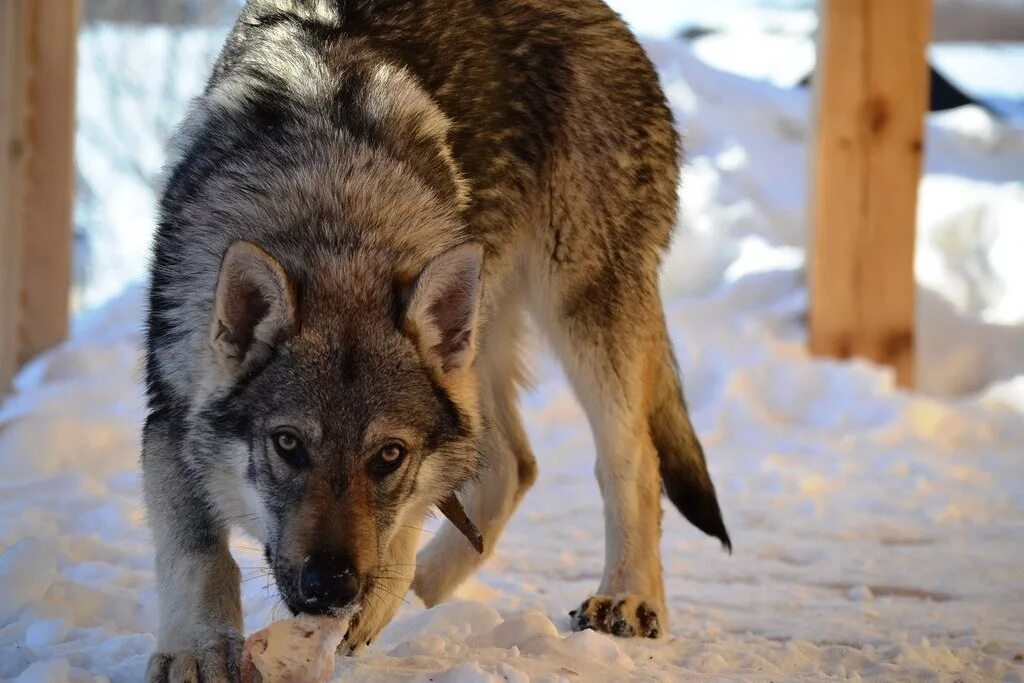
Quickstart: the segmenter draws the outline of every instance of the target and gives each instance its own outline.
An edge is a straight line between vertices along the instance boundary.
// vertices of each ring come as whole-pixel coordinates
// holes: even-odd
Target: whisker
[[[415,576],[401,573],[372,573],[368,575],[375,579],[398,581],[406,581],[413,584],[416,580]]]
[[[244,551],[258,553],[262,555],[265,549],[235,544],[231,544],[229,547],[234,550],[242,550]]]
[[[400,600],[407,605],[412,605],[402,596],[398,595],[379,584],[376,584],[371,592],[372,593],[377,589],[383,590],[391,596]]]
[[[255,575],[242,579],[239,583],[247,583],[256,579],[267,578],[271,575]]]
[[[408,605],[412,606],[413,603],[399,595],[396,595],[382,586],[375,586],[374,590],[370,591],[369,595],[373,595],[378,588],[384,591],[393,598],[397,598]],[[384,600],[380,595],[374,596],[379,600]]]
[[[274,606],[271,610],[271,621],[278,621],[277,612],[280,607],[284,605],[283,598],[279,597]]]
[[[416,587],[419,585],[417,581],[413,580],[414,581],[409,581],[408,586],[411,588]],[[373,577],[376,581],[386,580],[390,579],[390,577]]]

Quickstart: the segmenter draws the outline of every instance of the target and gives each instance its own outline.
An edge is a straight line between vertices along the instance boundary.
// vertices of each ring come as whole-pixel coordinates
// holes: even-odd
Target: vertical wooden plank
[[[22,222],[21,181],[24,175],[23,92],[25,61],[22,57],[21,33],[19,29],[25,25],[24,15],[27,5],[22,2],[6,0],[0,5],[0,232],[0,397],[5,392],[17,368],[18,342],[20,324],[21,242]]]
[[[858,356],[894,366],[899,384],[912,385],[914,372],[915,285],[913,267],[917,191],[920,175],[929,80],[926,50],[931,24],[931,0],[821,0],[820,7],[818,66],[815,78],[815,128],[811,162],[810,213],[813,233],[810,260],[810,343],[814,353],[842,358]]]
[[[77,40],[79,23],[79,2],[75,0],[29,0],[27,44],[31,67],[27,86],[29,106],[26,135],[28,154],[24,189],[25,213],[22,278],[23,312],[19,361],[24,362],[37,353],[63,340],[68,330],[75,177],[74,168],[74,144]]]
[[[16,368],[37,353],[61,341],[67,334],[73,227],[76,52],[80,6],[78,0],[4,0],[2,12],[4,45],[0,48],[3,100],[3,157],[0,161],[0,184],[4,206],[0,212],[0,239],[5,243],[0,254],[0,282],[4,290],[0,300],[0,392],[5,391]]]

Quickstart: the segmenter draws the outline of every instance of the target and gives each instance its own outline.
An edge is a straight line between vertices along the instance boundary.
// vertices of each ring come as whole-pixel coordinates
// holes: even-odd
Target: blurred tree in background
[[[143,25],[184,26],[222,26],[232,22],[242,0],[85,0],[83,10],[83,20],[88,23],[97,21]]]
[[[155,224],[154,207],[169,140],[175,126],[183,117],[189,100],[199,92],[223,40],[224,34],[237,15],[242,0],[84,0],[79,46],[78,84],[76,232],[74,262],[73,308],[77,310],[98,304],[119,292],[125,284],[144,277],[149,243]]]

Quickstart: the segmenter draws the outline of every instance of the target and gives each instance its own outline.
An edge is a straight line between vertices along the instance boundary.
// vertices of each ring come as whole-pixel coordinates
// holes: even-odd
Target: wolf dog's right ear
[[[257,367],[269,357],[275,345],[290,337],[297,329],[297,304],[294,290],[284,269],[275,259],[258,246],[246,241],[236,241],[228,249],[220,266],[210,338],[214,355],[225,371],[234,376]]]

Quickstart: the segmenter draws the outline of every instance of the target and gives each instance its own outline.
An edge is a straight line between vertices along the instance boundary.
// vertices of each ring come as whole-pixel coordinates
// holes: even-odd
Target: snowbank
[[[737,550],[731,558],[668,509],[662,546],[674,636],[660,641],[632,642],[594,633],[570,633],[567,611],[597,586],[603,555],[601,503],[592,474],[593,449],[585,419],[552,358],[534,353],[535,388],[523,399],[527,423],[542,475],[510,524],[492,560],[461,590],[458,601],[425,612],[411,594],[396,620],[362,657],[338,661],[339,681],[679,680],[685,677],[763,679],[866,678],[880,680],[1024,680],[1024,667],[1013,659],[1024,651],[1020,541],[1024,525],[1024,418],[1005,404],[1013,388],[963,400],[941,400],[898,392],[889,374],[866,364],[811,360],[800,343],[782,339],[778,322],[803,310],[795,271],[751,272],[708,296],[672,298],[667,311],[697,427],[702,435]],[[19,390],[0,411],[0,679],[138,681],[155,642],[156,607],[150,543],[143,522],[137,465],[142,399],[138,384],[140,293],[134,290],[79,322],[73,340],[34,362],[19,379]],[[285,615],[254,541],[238,535],[232,545],[242,571],[246,627],[251,632]]]

